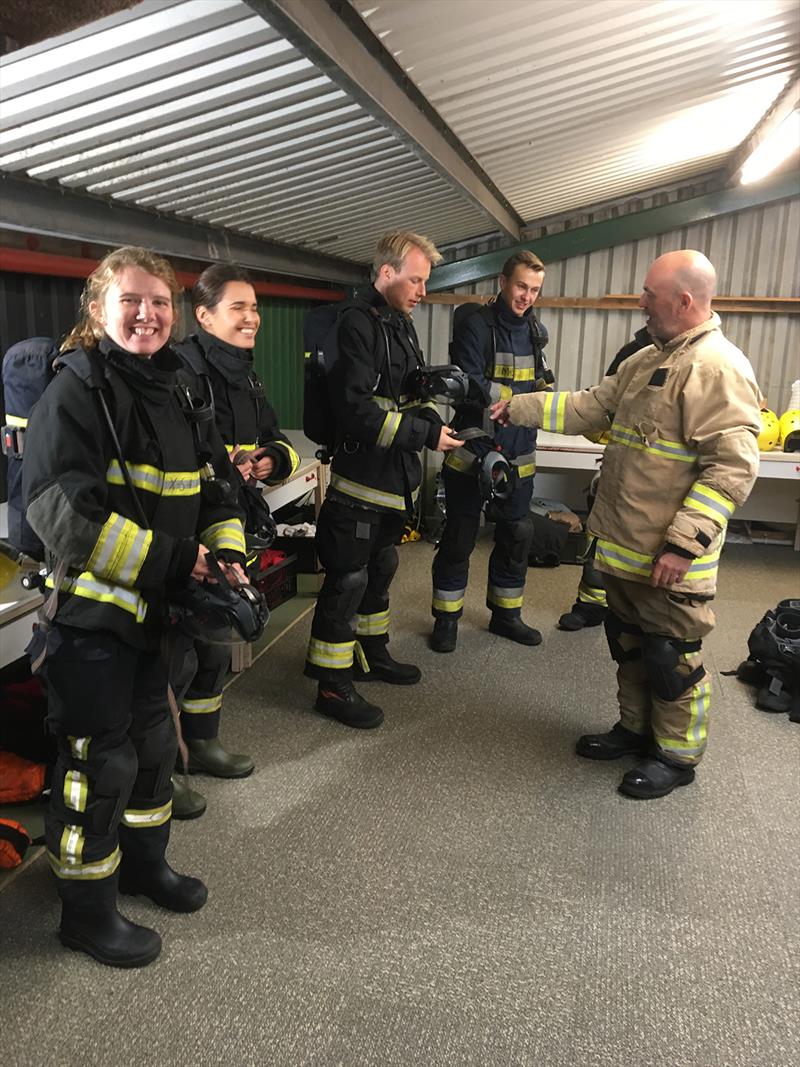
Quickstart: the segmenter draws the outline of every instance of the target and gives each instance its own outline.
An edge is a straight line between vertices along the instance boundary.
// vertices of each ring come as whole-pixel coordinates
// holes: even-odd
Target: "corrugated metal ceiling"
[[[366,22],[524,219],[528,221],[715,170],[750,132],[797,69],[800,41],[797,0],[507,0],[493,5],[480,0],[350,0]]]
[[[391,226],[410,226],[445,244],[496,230],[496,223],[240,0],[147,0],[130,10],[2,58],[1,170],[195,221],[354,260],[369,261],[376,235]],[[524,219],[528,221],[714,170],[751,130],[789,79],[798,59],[797,0],[650,0],[508,0],[492,6],[482,0],[351,0],[357,10]]]
[[[124,13],[5,57],[2,62],[2,169],[178,216],[359,261],[370,260],[376,235],[391,226],[412,226],[442,242],[490,229],[485,216],[275,32],[246,5],[235,0],[149,0]]]

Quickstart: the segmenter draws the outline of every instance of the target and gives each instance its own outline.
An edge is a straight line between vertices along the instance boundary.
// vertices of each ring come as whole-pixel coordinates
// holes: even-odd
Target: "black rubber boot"
[[[172,777],[173,794],[172,801],[172,818],[178,820],[191,820],[199,817],[205,812],[207,805],[206,799],[189,785],[188,777],[181,773],[174,773]]]
[[[666,796],[677,787],[690,784],[695,779],[695,770],[693,766],[668,763],[656,757],[649,759],[625,774],[618,788],[622,794],[638,799],[652,799]]]
[[[365,671],[357,656],[354,662],[354,672],[360,681],[382,681],[390,684],[403,685],[412,685],[418,683],[421,678],[421,670],[414,665],[402,663],[395,661],[389,652],[386,643],[370,643],[362,642],[362,649],[369,669]]]
[[[563,630],[573,632],[586,628],[598,626],[602,623],[607,613],[607,608],[597,605],[591,605],[578,601],[573,606],[571,610],[560,617],[558,623],[558,627]]]
[[[120,893],[128,895],[144,895],[160,906],[170,911],[184,913],[198,911],[206,902],[209,893],[203,882],[195,878],[178,874],[168,864],[164,858],[156,862],[145,863],[123,862],[120,872],[119,889]]]
[[[380,726],[384,719],[384,714],[381,708],[365,700],[355,689],[350,679],[339,682],[320,682],[314,707],[317,711],[348,726],[359,729],[371,729]]]
[[[69,885],[62,895],[62,912],[59,937],[63,945],[75,951],[82,951],[104,965],[122,968],[134,968],[146,966],[160,954],[162,943],[159,934],[153,930],[131,922],[119,913],[116,906],[117,875],[92,886]]]
[[[449,653],[456,649],[458,634],[458,619],[454,619],[438,617],[435,621],[430,641],[431,650],[441,653]]]
[[[542,643],[542,635],[538,630],[525,624],[520,617],[506,618],[496,615],[492,615],[489,625],[489,630],[493,633],[518,643],[529,646],[536,646]]]
[[[188,769],[190,774],[203,773],[214,777],[234,779],[247,777],[253,772],[255,765],[252,759],[246,755],[228,753],[222,746],[217,738],[209,739],[192,739],[186,738],[185,742],[189,753],[189,764]]]
[[[599,760],[611,760],[630,755],[645,755],[650,745],[650,735],[641,735],[627,729],[618,722],[606,733],[583,735],[578,739],[575,749],[578,755],[588,759]]]

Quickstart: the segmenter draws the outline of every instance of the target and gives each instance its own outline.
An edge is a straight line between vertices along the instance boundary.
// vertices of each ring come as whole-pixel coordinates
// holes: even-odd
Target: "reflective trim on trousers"
[[[346,642],[327,642],[311,637],[309,642],[306,659],[308,663],[324,668],[333,669],[347,669],[352,667],[355,641],[351,640]]]
[[[361,614],[356,614],[357,623],[356,632],[358,636],[367,636],[382,635],[389,632],[390,620],[390,613],[388,609],[387,610],[367,615]]]
[[[690,717],[685,739],[664,738],[654,732],[654,739],[657,746],[666,752],[691,760],[696,760],[703,754],[707,743],[708,724],[711,696],[711,686],[710,679],[707,675],[700,683],[693,687],[690,708]]]
[[[433,588],[432,605],[433,609],[447,613],[454,613],[463,609],[466,589],[462,588],[457,590],[445,590]]]
[[[502,588],[489,584],[487,588],[487,602],[500,608],[513,610],[522,606],[523,601],[524,587]]]
[[[68,736],[68,741],[70,745],[71,754],[74,758],[85,761],[88,757],[88,753],[91,740],[91,736],[81,737]]]
[[[77,770],[69,770],[65,774],[63,786],[63,799],[66,807],[77,812],[85,812],[88,798],[88,777]]]
[[[172,799],[158,807],[150,809],[126,809],[121,820],[121,824],[131,829],[146,829],[163,825],[172,817]]]
[[[599,605],[603,607],[607,607],[607,598],[605,588],[596,588],[580,582],[578,589],[578,600],[582,602]]]
[[[52,870],[57,878],[76,880],[97,880],[109,877],[117,870],[121,859],[121,852],[117,847],[110,855],[103,859],[86,863],[82,863],[79,858],[72,860],[64,860],[63,855],[63,835],[62,837],[62,858],[58,858],[52,853],[48,851],[47,855]],[[77,829],[73,827],[66,827],[64,833]]]
[[[216,712],[221,708],[223,699],[221,693],[214,696],[206,698],[193,698],[195,699],[184,698],[181,703],[181,712],[188,714],[207,714]]]

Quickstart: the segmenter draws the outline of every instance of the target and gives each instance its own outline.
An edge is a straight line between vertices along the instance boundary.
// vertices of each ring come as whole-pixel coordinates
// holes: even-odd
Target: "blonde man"
[[[336,338],[337,357],[328,375],[338,428],[329,488],[317,525],[316,548],[326,576],[317,601],[304,673],[319,682],[315,710],[354,728],[370,729],[383,722],[383,709],[365,700],[353,686],[354,669],[364,679],[403,685],[415,684],[421,677],[418,667],[396,662],[388,652],[389,622],[389,587],[399,562],[396,548],[421,477],[419,453],[424,447],[447,452],[462,444],[440,418],[434,405],[410,396],[409,378],[424,361],[410,315],[423,297],[432,266],[442,259],[432,242],[424,236],[397,230],[380,238],[373,263],[373,282],[345,306],[339,317]]]

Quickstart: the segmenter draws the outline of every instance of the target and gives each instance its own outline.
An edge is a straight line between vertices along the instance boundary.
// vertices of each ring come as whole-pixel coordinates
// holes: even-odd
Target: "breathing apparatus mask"
[[[207,553],[205,560],[214,581],[205,580],[200,582],[190,578],[185,585],[170,591],[168,608],[171,622],[189,636],[212,644],[228,644],[238,641],[253,642],[261,636],[269,618],[269,611],[264,596],[250,583],[242,580],[232,571],[226,574],[213,554]]]
[[[409,392],[422,401],[443,401],[456,405],[466,401],[469,389],[469,379],[465,371],[454,365],[431,367],[420,366],[411,373],[408,380]]]

